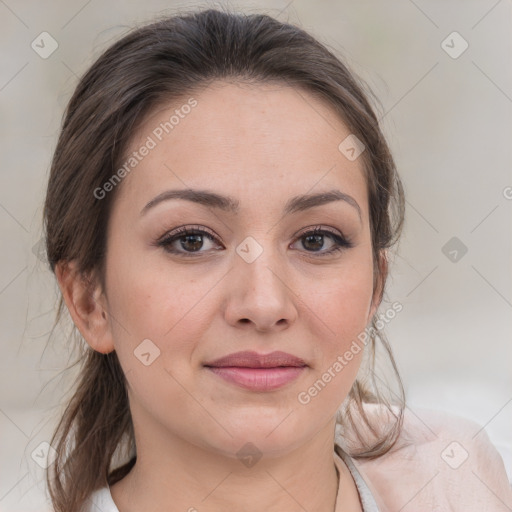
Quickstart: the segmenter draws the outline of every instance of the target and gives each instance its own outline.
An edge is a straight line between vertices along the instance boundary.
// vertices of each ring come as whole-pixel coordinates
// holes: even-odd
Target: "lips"
[[[287,353],[278,351],[267,354],[260,354],[250,351],[245,351],[234,353],[203,365],[214,374],[230,384],[252,391],[263,392],[276,390],[297,379],[308,366],[302,359]]]
[[[205,363],[204,366],[211,367],[233,367],[256,368],[298,367],[303,367],[307,365],[304,360],[288,353],[277,351],[267,354],[261,354],[251,351],[243,351],[230,354],[210,362]]]

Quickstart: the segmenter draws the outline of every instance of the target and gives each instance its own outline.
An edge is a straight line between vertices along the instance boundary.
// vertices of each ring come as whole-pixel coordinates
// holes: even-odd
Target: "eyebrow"
[[[232,197],[218,194],[207,190],[189,189],[177,189],[165,191],[158,195],[146,204],[141,211],[142,216],[150,209],[162,202],[174,199],[179,199],[194,202],[206,207],[219,209],[232,214],[237,214],[240,210],[240,204],[238,200]],[[302,211],[336,201],[343,201],[352,206],[357,212],[360,220],[362,220],[361,208],[355,199],[351,196],[338,190],[334,189],[329,191],[315,194],[308,194],[296,196],[288,200],[283,209],[283,214],[286,215]]]

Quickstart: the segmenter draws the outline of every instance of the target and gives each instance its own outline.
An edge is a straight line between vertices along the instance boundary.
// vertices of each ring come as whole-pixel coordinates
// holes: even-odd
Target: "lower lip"
[[[254,391],[269,391],[277,389],[294,380],[304,371],[306,367],[285,367],[263,368],[229,367],[206,367],[211,371],[225,380],[234,383],[241,387]]]

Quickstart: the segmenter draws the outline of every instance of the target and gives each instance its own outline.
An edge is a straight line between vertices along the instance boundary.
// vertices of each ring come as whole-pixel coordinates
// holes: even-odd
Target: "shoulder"
[[[84,512],[119,512],[112,498],[109,487],[104,487],[93,491],[86,503]]]
[[[490,440],[482,426],[475,422],[455,415],[429,409],[405,408],[401,432],[394,447],[387,454],[372,460],[354,459],[354,463],[367,482],[383,512],[408,511],[420,512],[433,510],[468,511],[492,510],[497,511],[512,511],[512,491],[501,456]],[[394,419],[382,405],[365,404],[365,413],[383,428]]]

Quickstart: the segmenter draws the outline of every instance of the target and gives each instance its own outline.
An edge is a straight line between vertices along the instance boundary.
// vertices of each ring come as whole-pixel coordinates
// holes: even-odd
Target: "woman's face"
[[[354,151],[340,151],[339,146],[351,133],[330,108],[304,91],[281,85],[241,85],[217,82],[210,88],[151,114],[133,137],[126,159],[133,157],[115,198],[109,224],[106,263],[106,306],[111,319],[111,339],[127,379],[131,410],[137,430],[147,432],[148,442],[159,434],[233,457],[249,442],[266,455],[277,456],[302,445],[328,425],[353,384],[364,351],[354,349],[354,343],[372,316],[373,268],[366,185],[360,158],[354,159]],[[302,360],[304,366],[290,366],[290,360],[269,360],[270,368],[256,370],[254,361],[236,357],[221,369],[204,365],[242,350],[264,355],[280,350]],[[170,193],[194,190],[223,197],[206,202],[204,193],[180,199]],[[175,233],[186,227],[192,234]]]

